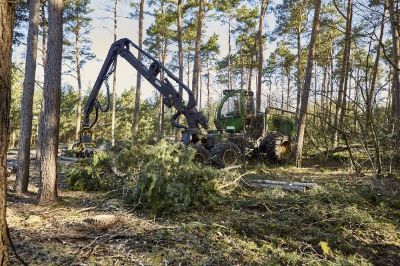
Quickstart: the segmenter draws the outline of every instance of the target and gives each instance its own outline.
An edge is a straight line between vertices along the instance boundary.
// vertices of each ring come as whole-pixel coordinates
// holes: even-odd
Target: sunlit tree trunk
[[[373,119],[373,103],[375,96],[376,83],[377,79],[379,63],[381,51],[381,47],[382,46],[378,45],[374,64],[373,68],[372,77],[370,88],[366,90],[366,123],[365,128],[369,128],[373,139],[375,154],[375,158],[376,172],[379,176],[382,172],[382,160],[379,141],[376,130],[375,122]],[[383,39],[385,19],[386,5],[385,6],[383,13],[379,38],[379,43],[382,43]]]
[[[58,142],[60,114],[61,77],[62,50],[63,40],[63,14],[64,4],[63,0],[49,0],[49,33],[48,40],[47,61],[45,67],[45,79],[43,91],[44,96],[42,136],[41,151],[41,164],[40,175],[41,179],[38,196],[40,202],[54,201],[57,197],[57,189],[56,185],[57,177],[57,164]]]
[[[16,193],[23,193],[27,192],[29,178],[30,156],[31,139],[32,131],[33,109],[33,100],[35,83],[36,65],[38,38],[39,11],[40,7],[40,0],[30,0],[29,22],[29,26],[27,40],[27,48],[25,66],[25,73],[22,98],[21,101],[21,127],[19,136],[18,167],[15,186]]]
[[[311,86],[312,73],[315,55],[315,46],[319,29],[319,19],[321,8],[321,0],[315,0],[315,9],[311,37],[309,46],[309,50],[304,84],[301,101],[300,112],[298,124],[297,135],[296,163],[296,167],[301,167],[302,149],[303,149],[305,129],[306,123],[306,116],[308,105],[309,97]]]
[[[195,43],[195,47],[194,62],[193,66],[192,85],[192,91],[197,101],[198,96],[200,71],[201,57],[200,53],[201,43],[203,24],[204,16],[205,0],[198,0],[198,5],[197,28]]]
[[[137,72],[137,80],[135,94],[134,114],[133,121],[133,136],[134,140],[138,138],[139,129],[140,117],[140,108],[141,86],[141,76],[139,72]],[[143,42],[143,32],[144,12],[144,8],[145,0],[141,0],[140,2],[139,19],[139,41],[138,45],[142,50]],[[141,61],[143,56],[139,51],[138,56],[138,60]]]
[[[339,89],[335,115],[334,126],[334,134],[333,138],[332,143],[333,148],[337,146],[338,142],[339,129],[343,121],[346,105],[348,76],[350,65],[351,36],[352,24],[352,16],[353,12],[352,5],[352,0],[348,0],[346,20],[345,44],[340,75]]]
[[[179,80],[183,83],[184,70],[183,55],[183,50],[182,29],[182,0],[178,0],[177,5],[177,34],[178,50],[178,54],[179,74]],[[175,138],[176,141],[179,141],[181,138],[181,133],[179,129],[176,129]],[[180,85],[179,88],[179,93],[182,98],[183,93],[183,89]]]
[[[297,48],[297,73],[296,77],[297,87],[296,106],[296,113],[299,114],[300,102],[302,93],[302,89],[301,76],[302,76],[301,69],[301,34],[300,25],[299,25],[296,32]]]
[[[45,9],[47,1],[43,1],[41,5],[41,15],[40,13],[41,18],[42,38],[42,60],[43,68],[46,64],[47,43],[47,25],[46,14]],[[39,123],[38,128],[39,128],[37,137],[36,154],[36,158],[37,166],[41,167],[40,166],[40,151],[42,135],[41,132],[42,132],[43,120],[43,107],[44,105],[42,101],[41,110],[39,116]],[[45,72],[44,75],[46,74]]]
[[[113,147],[115,143],[115,133],[116,113],[116,68],[113,74],[113,79],[112,98],[112,112],[111,131],[111,143]],[[114,29],[113,33],[114,37],[114,43],[117,39],[117,8],[118,0],[114,0],[114,7],[113,11],[114,15],[113,19]],[[117,63],[116,61],[115,66],[115,68]]]
[[[400,131],[400,49],[399,18],[397,1],[392,0],[388,0],[388,9],[390,17],[391,27],[392,41],[393,63],[394,63],[393,72],[393,78],[392,87],[393,85],[392,94],[392,100],[393,116],[395,117],[394,122],[394,127],[396,131]]]
[[[256,94],[256,111],[261,111],[261,98],[262,88],[263,66],[264,51],[263,46],[263,36],[264,20],[266,12],[268,1],[266,0],[262,0],[261,3],[261,7],[259,20],[258,35],[258,69],[257,67],[258,73],[257,85]]]

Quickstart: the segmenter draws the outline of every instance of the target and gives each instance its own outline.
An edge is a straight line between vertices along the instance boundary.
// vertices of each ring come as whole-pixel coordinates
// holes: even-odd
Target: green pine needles
[[[87,160],[80,161],[75,168],[67,173],[70,189],[77,190],[110,190],[123,191],[122,196],[127,203],[149,208],[156,213],[163,212],[180,212],[191,208],[208,208],[213,205],[217,197],[217,191],[215,187],[215,181],[218,173],[215,169],[192,162],[196,151],[182,144],[171,144],[163,141],[156,145],[130,145],[119,151],[100,151],[96,153],[91,161]]]

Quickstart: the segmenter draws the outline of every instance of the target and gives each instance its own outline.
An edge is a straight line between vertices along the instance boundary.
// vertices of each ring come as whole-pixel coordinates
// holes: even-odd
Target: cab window
[[[224,103],[221,109],[221,118],[229,118],[240,117],[240,113],[239,98],[238,96],[234,96],[227,98],[227,99]]]

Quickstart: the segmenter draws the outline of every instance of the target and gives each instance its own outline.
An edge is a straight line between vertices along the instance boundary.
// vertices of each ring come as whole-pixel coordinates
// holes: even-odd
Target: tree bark
[[[380,150],[380,145],[376,128],[375,123],[373,119],[373,100],[374,100],[376,84],[379,64],[380,57],[381,51],[381,47],[382,46],[378,45],[377,52],[373,68],[372,78],[370,88],[366,90],[366,124],[365,128],[369,128],[372,135],[375,154],[376,173],[379,175],[382,173],[382,158]],[[386,8],[386,4],[384,4],[384,8],[382,17],[380,33],[379,38],[379,43],[382,43],[383,39],[384,32],[385,18]]]
[[[300,104],[302,92],[301,75],[302,77],[301,68],[301,32],[300,27],[299,25],[296,33],[297,45],[297,73],[296,77],[297,81],[297,87],[296,106],[296,113],[299,114]]]
[[[259,112],[261,111],[261,97],[262,88],[263,66],[263,37],[262,39],[263,34],[263,30],[264,20],[266,12],[268,1],[266,0],[262,0],[261,5],[260,15],[259,19],[258,38],[258,77],[256,93],[256,111]]]
[[[38,39],[38,30],[39,18],[40,0],[30,0],[29,22],[29,26],[27,40],[27,47],[25,67],[25,74],[23,88],[23,92],[21,100],[21,127],[19,137],[18,164],[15,187],[16,193],[23,193],[27,192],[28,188],[29,177],[31,137],[32,133],[33,105],[33,99],[35,83],[36,66]]]
[[[232,74],[231,59],[231,55],[232,47],[231,40],[232,36],[231,29],[232,19],[231,10],[229,10],[228,27],[228,65],[228,89],[231,90],[232,90]]]
[[[388,0],[388,9],[390,17],[392,38],[392,46],[394,62],[395,67],[393,67],[392,97],[393,117],[395,117],[394,122],[394,128],[397,133],[400,129],[400,45],[399,22],[399,17],[398,12],[397,1],[392,0]]]
[[[201,44],[202,32],[204,16],[204,10],[205,0],[198,0],[199,10],[198,9],[197,24],[197,29],[195,43],[194,65],[193,65],[192,86],[192,91],[197,101],[198,95],[199,82],[200,68],[200,52]]]
[[[298,129],[297,130],[298,134],[297,138],[296,161],[296,166],[301,168],[301,163],[302,151],[304,142],[304,138],[306,122],[306,116],[308,105],[309,97],[311,86],[312,73],[315,55],[315,46],[319,30],[319,19],[321,8],[321,0],[315,0],[315,9],[311,37],[310,41],[307,65],[305,79],[302,95],[298,125]]]
[[[184,71],[183,54],[182,25],[182,0],[178,0],[177,5],[177,34],[178,50],[178,54],[179,74],[179,79],[181,82],[185,82],[183,81]],[[179,129],[176,129],[175,140],[178,141],[181,139],[181,133]],[[179,94],[182,98],[183,93],[183,89],[180,85],[179,88]]]
[[[111,143],[113,147],[115,143],[115,126],[116,120],[115,122],[116,116],[116,71],[117,61],[115,64],[115,70],[113,74],[113,79],[112,98],[112,112],[111,131]],[[114,15],[113,19],[114,23],[114,33],[113,31],[114,37],[114,42],[116,41],[117,37],[117,8],[118,0],[114,0],[114,9],[113,11]]]
[[[6,226],[6,208],[7,172],[7,168],[6,161],[9,137],[11,93],[11,60],[13,32],[14,12],[15,12],[14,1],[0,0],[0,39],[1,43],[0,48],[0,103],[1,101],[0,108],[0,265],[7,265],[8,259],[8,242]]]
[[[57,197],[57,189],[56,185],[57,179],[57,163],[58,141],[60,114],[61,76],[62,51],[63,39],[63,14],[64,4],[63,0],[49,0],[49,19],[48,40],[47,61],[45,67],[45,78],[43,92],[44,99],[43,114],[42,140],[41,147],[41,163],[40,176],[41,178],[38,197],[40,202],[54,201]]]
[[[340,77],[338,97],[335,115],[334,126],[334,134],[333,138],[332,143],[333,148],[337,146],[338,142],[338,137],[339,133],[338,129],[340,128],[343,120],[345,110],[347,94],[347,85],[348,75],[350,64],[351,37],[352,23],[352,0],[348,0],[346,20],[345,44]]]
[[[81,123],[81,117],[83,101],[82,96],[82,91],[81,70],[80,63],[81,61],[80,56],[81,50],[79,37],[79,33],[75,37],[76,59],[76,69],[78,88],[78,101],[76,119],[76,134],[75,139],[77,140],[79,139],[79,135]]]
[[[135,94],[134,112],[133,123],[133,136],[134,140],[137,140],[138,132],[139,134],[140,113],[140,107],[141,85],[141,76],[139,72],[137,72],[137,78]],[[139,21],[139,41],[138,45],[141,49],[143,45],[143,32],[144,12],[144,8],[145,0],[141,0],[140,2]],[[139,51],[138,54],[138,60],[142,62],[142,55]]]
[[[43,68],[46,64],[47,43],[46,45],[47,38],[47,22],[46,18],[45,9],[46,1],[43,1],[41,7],[41,17],[42,39],[42,58]],[[41,131],[42,133],[43,121],[43,108],[44,104],[42,101],[41,110],[39,116],[38,133],[37,137],[36,154],[36,164],[40,169],[40,159],[41,155],[40,153],[42,136]],[[44,73],[45,77],[46,73]]]

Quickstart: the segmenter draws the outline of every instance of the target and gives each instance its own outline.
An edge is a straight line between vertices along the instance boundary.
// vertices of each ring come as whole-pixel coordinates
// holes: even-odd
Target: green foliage
[[[104,151],[100,151],[95,153],[92,160],[86,159],[79,162],[76,166],[72,168],[67,172],[68,184],[69,189],[74,190],[93,191],[108,190],[118,186],[121,182],[121,179],[110,173],[111,163],[110,154]]]
[[[198,207],[205,206],[213,203],[215,191],[213,180],[216,176],[215,170],[208,167],[204,167],[192,163],[195,151],[184,146],[176,144],[173,145],[163,142],[156,146],[154,150],[147,153],[148,161],[138,176],[137,186],[132,195],[132,200],[135,201],[148,203],[151,208],[156,212],[163,210],[182,211],[188,209],[189,206]]]
[[[157,145],[152,145],[131,146],[118,152],[104,151],[96,153],[92,161],[85,160],[80,162],[76,167],[68,172],[69,188],[76,190],[95,190],[124,189],[124,199],[129,203],[142,203],[156,213],[164,211],[173,212],[186,211],[189,207],[200,208],[212,206],[216,198],[215,180],[218,172],[214,169],[192,163],[196,151],[181,144],[170,144],[164,141]],[[124,178],[118,177],[116,173]]]
[[[78,101],[78,96],[73,87],[69,85],[64,85],[61,91],[61,100],[60,107],[61,111],[60,124],[60,130],[59,139],[61,143],[66,142],[73,142],[75,138],[76,120],[76,109],[75,107]]]

